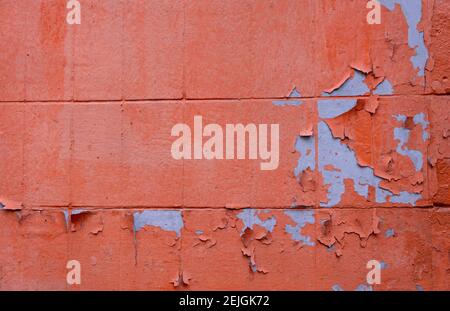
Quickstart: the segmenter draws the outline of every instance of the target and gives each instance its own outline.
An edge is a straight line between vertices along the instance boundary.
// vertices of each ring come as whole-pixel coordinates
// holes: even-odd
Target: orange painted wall
[[[321,0],[81,0],[81,24],[68,25],[66,0],[0,0],[0,290],[176,290],[450,290],[450,79],[450,2],[445,0],[382,0],[380,25],[367,23],[367,0],[347,1]],[[201,116],[204,124],[279,124],[279,164],[276,170],[260,170],[260,160],[175,160],[171,154],[171,128],[179,122],[194,127],[194,116]],[[81,285],[69,285],[66,281],[68,260],[78,260],[81,265]],[[368,260],[381,262],[381,284],[368,284],[366,278]]]

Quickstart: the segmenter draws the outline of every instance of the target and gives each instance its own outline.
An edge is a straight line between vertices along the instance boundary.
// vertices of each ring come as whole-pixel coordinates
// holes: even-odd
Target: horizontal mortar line
[[[216,207],[171,207],[127,206],[71,206],[70,208],[66,206],[47,206],[36,205],[34,206],[28,206],[21,210],[43,211],[48,210],[58,211],[63,210],[80,210],[80,209],[88,211],[121,211],[144,210],[162,210],[181,211],[185,210],[198,211],[215,211],[220,210],[233,211],[237,211],[245,209],[266,210],[288,210],[292,211],[313,210],[325,211],[340,210],[351,210],[360,211],[377,209],[398,210],[422,210],[424,211],[443,208],[450,208],[450,206],[443,205],[443,206],[412,207],[400,206],[389,207],[385,206],[375,207],[374,206],[368,207],[331,207],[333,208],[321,207],[293,208],[289,207],[260,207],[238,208]],[[19,210],[11,210],[4,211],[20,211]]]
[[[255,100],[274,101],[278,100],[291,101],[312,100],[347,99],[363,99],[370,98],[372,95],[360,95],[356,96],[322,96],[300,97],[251,97],[229,98],[165,98],[157,99],[159,98],[137,99],[108,99],[86,100],[21,100],[23,101],[0,100],[0,104],[4,104],[19,103],[23,104],[32,103],[58,103],[62,104],[85,103],[120,103],[151,102],[167,102],[182,101],[191,102],[214,101],[246,101]],[[441,97],[450,96],[450,94],[408,94],[381,95],[375,95],[379,98],[389,98],[412,97],[430,97],[437,96]]]

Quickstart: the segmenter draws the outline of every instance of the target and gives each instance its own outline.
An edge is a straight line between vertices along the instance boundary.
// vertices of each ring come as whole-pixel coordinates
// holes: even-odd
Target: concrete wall
[[[450,2],[445,0],[381,0],[381,24],[368,24],[368,0],[81,0],[81,24],[67,24],[67,0],[0,0],[0,289],[126,290],[214,289],[355,290],[450,290],[450,121]],[[261,170],[260,159],[174,159],[170,153],[175,138],[170,133],[175,124],[184,123],[194,129],[194,116],[202,116],[204,124],[279,124],[279,164],[275,170]],[[81,264],[81,284],[67,284],[67,261],[76,260]],[[368,261],[377,260],[381,266],[381,284],[368,284]]]

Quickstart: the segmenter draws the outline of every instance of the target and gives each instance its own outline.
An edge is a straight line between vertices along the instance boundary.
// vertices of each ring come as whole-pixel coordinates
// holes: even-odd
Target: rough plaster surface
[[[447,0],[382,0],[382,24],[368,25],[366,1],[248,0],[128,0],[106,1],[82,0],[82,24],[70,26],[65,23],[65,0],[1,0],[0,11],[0,289],[168,290],[172,289],[217,290],[267,289],[305,290],[450,290],[450,62],[450,6]],[[170,156],[172,125],[182,122],[193,127],[193,118],[200,114],[207,123],[280,124],[280,164],[275,171],[260,171],[258,162],[250,160],[175,160]],[[82,284],[70,286],[66,282],[66,262],[75,259],[82,264]],[[382,263],[382,284],[366,284],[367,262],[374,259]]]

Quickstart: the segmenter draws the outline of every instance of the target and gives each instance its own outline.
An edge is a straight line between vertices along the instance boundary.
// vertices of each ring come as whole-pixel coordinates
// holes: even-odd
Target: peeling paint
[[[364,284],[360,284],[355,290],[356,291],[373,291],[373,290],[372,286]]]
[[[417,284],[416,283],[416,287],[415,285],[417,291],[424,291],[424,289],[421,285]]]
[[[275,100],[277,101],[272,101],[273,104],[277,106],[298,106],[302,104],[304,102],[297,100]]]
[[[357,193],[363,197],[368,198],[368,187],[376,183],[376,178],[373,173],[373,169],[366,167],[362,167],[358,164],[353,151],[346,145],[341,143],[340,140],[333,137],[331,131],[326,123],[322,121],[319,124],[319,141],[318,148],[319,170],[322,174],[325,184],[329,185],[328,190],[328,202],[322,202],[320,206],[329,207],[335,206],[341,201],[341,197],[345,190],[344,179],[352,179],[354,182],[354,188]],[[336,169],[328,170],[324,167],[331,165]]]
[[[301,97],[301,95],[299,91],[298,91],[296,87],[295,86],[289,95],[290,98],[297,98]]]
[[[416,114],[413,118],[414,123],[417,125],[421,125],[422,127],[422,138],[424,142],[429,139],[429,134],[427,131],[429,124],[429,122],[425,119],[425,115],[422,111],[422,113]]]
[[[425,45],[424,36],[423,31],[418,31],[418,26],[422,18],[422,0],[379,0],[379,2],[389,10],[392,11],[395,9],[395,4],[399,4],[407,22],[408,28],[408,43],[409,47],[415,49],[416,53],[415,55],[411,57],[411,62],[415,69],[418,69],[418,76],[423,77],[425,72],[425,68],[429,55],[428,50]]]
[[[449,0],[378,0],[384,5],[381,25],[367,25],[365,1],[209,1],[187,1],[147,1],[145,7],[137,1],[94,1],[88,6],[94,18],[86,18],[86,29],[95,29],[93,34],[80,30],[75,41],[62,16],[64,5],[22,3],[12,0],[1,20],[9,28],[2,43],[0,137],[0,217],[1,229],[0,290],[174,290],[333,290],[448,290],[450,266],[449,241],[450,216],[449,89]],[[272,172],[257,171],[251,161],[174,161],[170,156],[172,126],[199,113],[215,124],[234,122],[280,123],[280,167]],[[65,267],[69,258],[82,263],[82,283],[75,286],[67,284]],[[383,275],[381,284],[369,286],[367,260],[378,259]],[[31,35],[23,35],[23,17],[27,18]],[[72,52],[75,42],[79,51],[89,51],[89,57]],[[165,20],[156,27],[148,27],[161,16]],[[421,208],[403,208],[404,203],[415,206],[418,201]],[[250,128],[242,137],[254,136]],[[194,137],[194,143],[208,137]]]
[[[302,104],[303,104],[303,102],[299,100],[292,100],[292,98],[300,98],[301,96],[300,92],[298,91],[296,87],[294,87],[294,88],[289,95],[288,98],[291,98],[288,100],[278,100],[272,101],[273,104],[277,106],[298,106]]]
[[[294,226],[286,224],[285,231],[290,234],[293,240],[303,242],[303,244],[310,246],[315,246],[315,242],[311,238],[310,236],[306,236],[301,234],[301,229],[308,224],[315,224],[314,211],[289,210],[284,212],[287,215],[297,224]]]
[[[329,119],[334,118],[343,114],[349,111],[356,106],[358,100],[354,99],[334,99],[330,100],[319,100],[318,105],[319,117],[325,119]]]
[[[71,215],[77,215],[88,212],[87,210],[83,209],[74,209],[72,210],[71,211]]]
[[[181,211],[172,211],[164,210],[166,211],[158,210],[145,210],[145,211],[133,213],[134,223],[134,231],[137,232],[146,226],[152,226],[161,228],[163,230],[176,232],[177,236],[180,236],[181,230],[184,227]]]
[[[347,79],[341,86],[330,92],[326,91],[322,93],[322,96],[359,96],[367,94],[370,91],[364,81],[365,79],[365,74],[360,71],[355,69],[353,77]]]
[[[394,91],[393,90],[392,84],[386,79],[384,79],[375,89],[373,92],[373,94],[380,95],[392,95]]]
[[[397,115],[393,117],[404,124],[402,127],[398,127],[394,129],[394,138],[399,141],[396,150],[400,154],[409,157],[413,163],[417,172],[422,169],[424,161],[423,156],[421,152],[416,150],[412,150],[405,146],[409,142],[410,129],[405,128],[405,124],[407,117],[404,115]],[[413,120],[415,124],[421,124],[423,129],[422,133],[422,138],[426,140],[428,137],[428,133],[424,129],[426,129],[428,125],[424,118],[424,114],[422,113],[414,116]]]
[[[372,286],[364,284],[359,284],[355,290],[356,291],[373,291],[373,290]],[[335,291],[345,291],[340,285],[336,284],[332,286],[332,290]]]
[[[247,228],[248,228],[252,230],[254,225],[258,225],[264,227],[268,232],[272,232],[273,231],[276,224],[276,220],[275,216],[272,216],[264,221],[259,218],[258,214],[262,213],[261,212],[253,209],[245,209],[236,216],[243,221],[244,225],[244,226],[241,232],[242,236]]]
[[[376,193],[376,203],[386,203],[389,196],[391,202],[415,205],[416,201],[420,199],[421,195],[404,191],[395,196],[391,191],[380,188],[381,177],[375,176],[373,168],[367,167],[363,167],[358,164],[355,153],[347,145],[342,143],[338,138],[334,138],[328,125],[324,121],[320,121],[318,126],[319,130],[318,156],[319,162],[319,170],[322,174],[325,184],[329,186],[327,197],[329,202],[321,202],[321,206],[330,207],[337,205],[341,201],[341,197],[345,190],[345,185],[344,180],[349,179],[353,180],[354,190],[361,196],[368,199],[368,194],[369,186],[374,186]],[[325,169],[330,165],[336,169],[330,170]]]
[[[386,230],[385,235],[386,238],[393,237],[395,236],[395,232],[394,229],[390,228]]]
[[[23,208],[23,204],[20,202],[3,197],[0,197],[0,209],[9,210],[20,210]]]
[[[297,165],[294,170],[294,174],[298,179],[302,173],[308,168],[313,171],[315,170],[315,140],[313,136],[298,136],[295,143],[295,149],[300,155],[298,160]]]
[[[66,227],[67,229],[69,225],[69,214],[68,210],[62,210],[62,211],[64,215]]]

